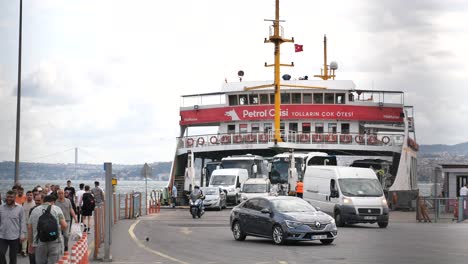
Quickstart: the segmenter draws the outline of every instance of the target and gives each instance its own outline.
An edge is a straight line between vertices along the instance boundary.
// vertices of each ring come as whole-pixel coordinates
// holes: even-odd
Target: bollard
[[[129,219],[127,218],[128,208],[128,194],[125,194],[125,210],[124,219]]]

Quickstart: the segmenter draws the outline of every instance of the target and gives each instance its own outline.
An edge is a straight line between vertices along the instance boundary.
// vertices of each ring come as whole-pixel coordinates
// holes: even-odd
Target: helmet
[[[194,185],[196,186],[193,188],[198,189],[200,188],[198,185]]]

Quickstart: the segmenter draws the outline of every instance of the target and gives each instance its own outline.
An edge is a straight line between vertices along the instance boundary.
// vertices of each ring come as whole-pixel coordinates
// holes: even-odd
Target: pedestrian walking
[[[94,197],[91,193],[90,190],[90,186],[86,185],[85,188],[85,193],[84,193],[82,198],[81,209],[82,221],[84,224],[85,229],[83,230],[89,232],[90,234],[90,229],[91,217],[95,208],[96,203]],[[87,226],[86,223],[86,219],[87,221]]]
[[[70,227],[72,223],[72,218],[76,223],[77,221],[77,217],[74,211],[71,203],[69,199],[65,198],[65,194],[64,190],[58,188],[57,192],[58,198],[55,203],[56,206],[60,207],[64,215],[66,223],[67,223],[68,227]],[[62,234],[64,239],[64,251],[67,252],[68,250],[69,232],[69,228],[64,229],[66,230],[62,230]]]
[[[35,260],[37,264],[56,264],[63,252],[63,239],[60,230],[63,230],[67,228],[67,223],[65,222],[65,218],[62,211],[58,206],[54,205],[55,196],[51,195],[47,195],[44,199],[44,203],[41,205],[33,209],[28,224],[28,242],[33,246],[28,249],[29,253],[35,253]]]
[[[29,217],[30,213],[29,215],[30,210],[36,206],[36,204],[34,200],[33,193],[32,191],[27,191],[26,196],[26,200],[23,204],[23,210],[25,221],[25,223],[28,223]],[[26,240],[25,238],[20,247],[20,253],[24,258],[26,255],[26,254],[28,247],[27,242],[27,238]]]
[[[96,181],[94,182],[95,186],[91,191],[91,193],[94,197],[96,205],[97,206],[101,206],[104,202],[104,194],[103,190],[99,187],[99,181]]]
[[[77,208],[78,220],[78,222],[82,223],[81,210],[82,197],[85,192],[84,189],[84,183],[80,183],[79,186],[79,191],[77,191],[76,195],[75,204]]]
[[[28,215],[28,222],[26,222],[28,225],[29,221],[29,218],[33,210],[38,206],[42,205],[44,201],[43,202],[45,195],[41,192],[39,192],[35,195],[34,196],[35,206],[29,210]],[[26,240],[28,240],[28,252],[30,264],[35,264],[35,255],[34,251],[30,250],[30,248],[33,248],[31,242],[30,244],[29,239]],[[33,235],[32,233],[30,234],[28,229],[28,239],[30,236],[33,237]]]
[[[176,206],[177,193],[177,189],[175,184],[173,184],[172,191],[172,207],[175,208]]]
[[[20,243],[25,240],[26,234],[26,224],[24,221],[24,212],[22,206],[15,203],[16,193],[11,190],[7,192],[5,203],[6,204],[0,205],[0,264],[6,264],[6,253],[9,248],[9,254],[10,264],[17,264],[17,254]]]

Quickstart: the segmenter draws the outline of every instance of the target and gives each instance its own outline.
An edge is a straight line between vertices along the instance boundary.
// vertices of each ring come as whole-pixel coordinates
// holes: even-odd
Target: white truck
[[[227,201],[231,201],[237,204],[240,202],[240,192],[243,184],[248,178],[248,173],[246,169],[215,169],[211,175],[210,181],[208,187],[220,187],[226,192],[227,196]]]
[[[389,216],[389,210],[385,196],[381,185],[374,171],[369,168],[364,168],[333,166],[308,166],[303,178],[304,188],[303,198],[314,206],[319,208],[324,212],[334,216],[337,226],[344,226],[345,224],[362,223],[377,223],[379,227],[384,228],[388,226]]]

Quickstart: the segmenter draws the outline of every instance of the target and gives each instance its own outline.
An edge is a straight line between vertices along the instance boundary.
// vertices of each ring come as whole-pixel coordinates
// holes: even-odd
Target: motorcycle
[[[193,218],[195,218],[198,216],[199,219],[204,213],[202,199],[198,198],[199,199],[190,199],[189,201],[190,207],[190,211],[192,215]]]

